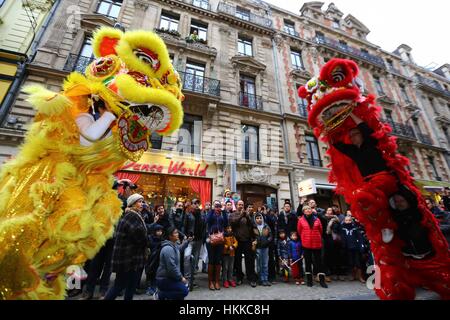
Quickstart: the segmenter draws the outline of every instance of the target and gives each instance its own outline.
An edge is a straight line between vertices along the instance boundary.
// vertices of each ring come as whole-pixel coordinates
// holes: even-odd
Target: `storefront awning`
[[[316,188],[319,189],[334,190],[336,189],[336,185],[328,184],[326,184],[316,183]]]
[[[436,181],[420,180],[416,180],[415,183],[416,185],[424,194],[429,195],[433,193],[438,193],[442,191],[443,191],[444,187],[450,187],[450,182],[445,181]]]

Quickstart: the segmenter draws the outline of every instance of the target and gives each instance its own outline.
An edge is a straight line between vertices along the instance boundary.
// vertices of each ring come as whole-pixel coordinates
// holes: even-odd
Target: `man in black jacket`
[[[235,256],[235,265],[237,281],[238,285],[242,284],[243,277],[244,275],[242,271],[242,256],[244,253],[245,261],[245,266],[247,278],[249,280],[252,287],[256,287],[256,283],[257,277],[255,271],[255,253],[252,249],[252,243],[255,239],[255,235],[253,231],[253,222],[249,212],[244,209],[244,202],[240,199],[237,203],[237,211],[230,214],[229,221],[235,236],[238,241],[238,245]]]
[[[291,206],[290,202],[286,201],[283,208],[278,217],[278,228],[286,231],[286,235],[297,230],[297,224],[298,220],[297,216],[295,212],[291,211]]]
[[[197,199],[193,199],[191,209],[186,211],[184,217],[184,231],[186,236],[193,239],[183,253],[183,257],[184,265],[183,269],[185,278],[189,281],[189,285],[191,292],[195,286],[194,279],[195,272],[198,267],[198,261],[205,231],[205,224],[202,217],[200,207],[199,209],[200,201]]]
[[[445,187],[444,190],[442,197],[443,202],[445,207],[445,210],[450,212],[450,189],[449,187]]]

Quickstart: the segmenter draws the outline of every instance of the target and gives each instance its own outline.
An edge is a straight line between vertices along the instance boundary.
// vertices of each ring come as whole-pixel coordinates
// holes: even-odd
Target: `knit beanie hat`
[[[145,198],[141,195],[136,193],[132,195],[127,198],[127,207],[132,207],[138,200],[143,199]]]
[[[302,212],[303,212],[308,209],[311,209],[311,207],[307,205],[306,205],[302,207]]]

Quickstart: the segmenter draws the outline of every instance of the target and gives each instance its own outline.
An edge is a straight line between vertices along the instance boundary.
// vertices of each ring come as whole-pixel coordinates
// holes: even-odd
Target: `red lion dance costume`
[[[341,59],[332,59],[321,68],[320,77],[311,79],[306,85],[299,88],[298,93],[300,97],[308,100],[308,123],[314,130],[315,135],[331,145],[328,153],[331,160],[329,181],[337,184],[336,194],[341,194],[350,205],[354,215],[365,227],[377,267],[379,286],[375,287],[376,294],[382,299],[415,299],[415,288],[422,287],[435,291],[444,299],[450,299],[450,258],[448,244],[440,230],[437,221],[427,207],[409,172],[405,168],[409,160],[397,153],[396,138],[388,134],[392,131],[390,126],[379,121],[380,108],[374,105],[375,95],[365,97],[361,95],[362,82],[357,77],[359,70],[354,61]],[[425,259],[417,260],[402,254],[402,247],[406,244],[397,234],[398,227],[389,206],[389,197],[398,191],[400,185],[408,188],[417,199],[417,208],[421,215],[420,227],[427,231],[429,241],[433,249],[433,254]],[[371,137],[375,138],[388,170],[369,179],[363,177],[354,161],[336,148],[336,142],[350,144],[349,130],[357,126],[353,118],[348,116],[352,113],[374,131]],[[393,230],[393,237],[387,240],[383,235],[385,229]]]

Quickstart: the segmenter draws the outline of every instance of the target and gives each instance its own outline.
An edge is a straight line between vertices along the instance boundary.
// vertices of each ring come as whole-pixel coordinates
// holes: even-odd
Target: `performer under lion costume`
[[[422,287],[435,291],[444,299],[450,299],[450,260],[448,244],[440,230],[437,221],[427,208],[422,197],[406,167],[410,161],[397,152],[396,138],[388,134],[393,130],[388,125],[379,121],[380,108],[374,105],[376,96],[370,95],[365,98],[362,94],[362,83],[357,77],[359,70],[357,64],[350,60],[340,59],[332,59],[323,66],[319,76],[312,79],[298,90],[299,96],[308,100],[308,123],[314,130],[315,135],[330,145],[328,153],[331,161],[330,181],[337,184],[336,193],[343,195],[351,207],[352,213],[365,227],[377,267],[376,276],[379,280],[375,287],[376,294],[382,299],[415,299],[415,288]]]
[[[36,110],[34,121],[16,158],[3,166],[0,175],[0,299],[63,299],[67,288],[64,277],[67,266],[83,263],[94,256],[112,234],[113,228],[121,214],[121,204],[113,187],[113,173],[123,165],[126,160],[137,161],[150,146],[150,137],[153,132],[163,135],[169,135],[179,128],[183,119],[181,86],[180,79],[172,66],[166,46],[160,38],[152,32],[142,31],[123,32],[113,28],[101,28],[93,35],[93,46],[96,59],[86,68],[85,75],[74,72],[68,76],[60,93],[51,92],[42,87],[32,86],[25,89],[30,95],[29,100]]]

